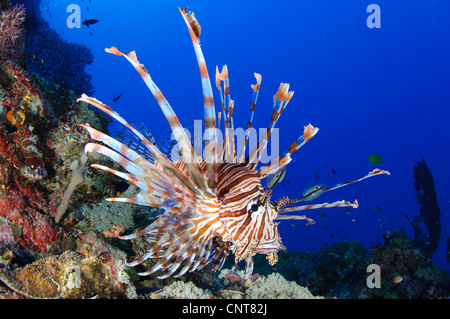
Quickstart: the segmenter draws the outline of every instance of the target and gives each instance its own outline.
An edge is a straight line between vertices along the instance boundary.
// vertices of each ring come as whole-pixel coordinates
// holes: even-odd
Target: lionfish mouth
[[[246,151],[262,75],[255,73],[256,83],[251,86],[253,92],[250,119],[247,125],[245,137],[238,148],[235,140],[233,115],[234,103],[230,96],[228,69],[226,65],[220,70],[216,67],[216,86],[219,92],[222,112],[216,113],[210,79],[200,44],[201,27],[193,13],[179,7],[190,34],[199,66],[203,92],[205,132],[210,132],[204,146],[203,156],[197,154],[171,106],[150,76],[147,69],[138,60],[134,51],[123,53],[113,46],[104,50],[109,53],[126,58],[136,70],[152,93],[166,118],[175,137],[180,154],[179,160],[169,159],[152,138],[135,128],[111,108],[96,99],[83,94],[77,101],[86,102],[103,111],[124,125],[144,147],[135,149],[87,125],[80,125],[89,132],[91,138],[103,144],[89,143],[85,146],[85,153],[96,152],[106,156],[123,167],[127,172],[96,164],[90,166],[113,173],[138,187],[140,192],[129,198],[109,198],[108,201],[120,201],[163,209],[163,213],[150,225],[132,234],[118,237],[129,241],[139,236],[145,236],[151,246],[144,255],[128,264],[134,266],[154,257],[158,262],[140,275],[148,275],[159,271],[159,278],[184,275],[187,271],[192,272],[210,264],[215,271],[221,269],[227,256],[234,253],[236,265],[243,258],[246,262],[246,278],[253,272],[253,256],[257,253],[266,254],[271,266],[277,262],[277,250],[284,249],[278,229],[278,220],[304,219],[308,225],[315,221],[303,215],[285,215],[289,213],[312,209],[347,206],[357,208],[357,200],[353,203],[344,200],[331,203],[315,204],[285,208],[299,202],[314,198],[324,193],[373,176],[390,173],[384,170],[376,169],[360,179],[336,185],[329,189],[320,188],[298,199],[285,198],[270,202],[272,187],[267,190],[261,184],[261,180],[283,169],[291,160],[291,156],[320,130],[308,123],[300,137],[291,144],[287,150],[269,163],[258,168],[275,124],[291,99],[294,92],[289,90],[289,84],[281,83],[274,97],[274,104],[269,125],[265,133],[253,149]],[[223,115],[224,140],[219,141],[216,133]]]

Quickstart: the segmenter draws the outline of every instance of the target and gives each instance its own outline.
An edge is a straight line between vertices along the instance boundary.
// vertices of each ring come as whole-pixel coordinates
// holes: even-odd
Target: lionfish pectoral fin
[[[173,175],[177,177],[183,185],[184,185],[191,191],[200,196],[203,195],[193,182],[189,179],[152,143],[136,129],[117,113],[113,111],[110,107],[95,99],[83,94],[76,102],[82,101],[92,105],[103,111],[118,121],[132,131],[147,148],[157,162],[162,166],[165,173],[169,175]],[[114,149],[119,152],[124,152],[133,162],[141,164],[145,161],[147,166],[152,163],[147,161],[138,154],[116,140],[107,135],[102,133],[91,127],[86,125],[81,124],[79,125],[87,129],[93,139],[103,142]],[[199,176],[198,174],[194,174],[195,177]]]
[[[356,199],[353,203],[349,202],[349,201],[342,200],[340,201],[336,201],[332,203],[328,203],[314,204],[299,206],[295,207],[285,208],[279,210],[278,213],[279,214],[289,213],[298,211],[314,209],[326,208],[339,207],[348,207],[356,208],[360,207]],[[283,216],[284,215],[279,215],[274,219],[287,219],[281,216]]]
[[[249,279],[251,276],[253,272],[254,266],[253,256],[249,255],[245,258],[246,267],[245,272],[243,278],[244,279]]]
[[[374,176],[386,174],[386,175],[390,175],[390,172],[385,170],[381,170],[377,168],[376,168],[363,177],[359,179],[343,183],[338,184],[324,191],[325,192],[326,192],[340,188],[356,182],[362,181],[363,180]]]
[[[277,220],[305,220],[307,221],[306,225],[312,225],[316,223],[314,220],[304,215],[279,215],[274,219]]]

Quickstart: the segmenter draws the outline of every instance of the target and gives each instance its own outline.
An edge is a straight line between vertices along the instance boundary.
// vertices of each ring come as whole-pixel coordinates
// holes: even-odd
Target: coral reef
[[[384,235],[384,244],[378,244],[367,251],[362,244],[354,240],[348,240],[336,243],[330,247],[311,252],[304,252],[288,251],[280,255],[277,265],[271,270],[255,258],[255,270],[260,274],[266,275],[275,270],[288,280],[292,280],[303,286],[307,287],[313,294],[327,297],[348,298],[448,298],[450,294],[450,279],[447,273],[432,263],[427,256],[422,244],[406,236],[403,230],[389,231]],[[365,283],[368,275],[367,268],[370,264],[379,265],[381,270],[381,288],[369,289]]]
[[[254,283],[246,291],[246,298],[253,299],[323,299],[323,297],[316,297],[306,288],[300,286],[293,281],[288,281],[282,277],[279,273],[271,273],[268,277],[264,278],[260,278],[256,279]]]
[[[9,271],[3,270],[0,274],[0,280],[4,283],[18,295],[28,298],[127,298],[127,288],[123,285],[124,279],[119,276],[119,272],[123,277],[123,271],[118,269],[117,265],[106,262],[104,258],[93,256],[86,257],[71,251],[67,251],[58,256],[51,256],[40,259],[23,267]]]
[[[441,270],[436,266],[432,262],[426,255],[421,244],[406,236],[403,230],[399,230],[394,232],[389,232],[383,236],[386,244],[378,246],[368,258],[367,263],[380,265],[381,271],[381,288],[377,289],[365,289],[362,295],[371,298],[440,298],[449,296],[450,288],[450,278],[446,272]]]
[[[200,288],[194,285],[191,281],[187,282],[180,281],[176,281],[171,284],[158,291],[151,294],[149,298],[156,299],[212,299],[213,295]]]
[[[219,276],[226,284],[222,289],[214,292],[210,290],[197,287],[193,282],[176,281],[157,291],[151,293],[149,297],[153,299],[245,299],[323,299],[323,297],[313,295],[307,288],[303,287],[292,281],[289,282],[278,273],[272,273],[266,277],[260,276],[254,280],[251,280],[242,285],[237,285],[225,279],[230,270],[225,268]]]

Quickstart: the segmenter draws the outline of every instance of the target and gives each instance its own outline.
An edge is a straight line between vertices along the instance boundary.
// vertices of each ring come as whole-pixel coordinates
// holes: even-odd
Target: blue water
[[[438,265],[446,267],[445,241],[449,235],[450,181],[449,160],[450,78],[449,1],[442,0],[402,1],[334,1],[330,0],[256,1],[154,1],[60,0],[41,3],[42,15],[65,40],[87,45],[95,55],[94,63],[85,70],[93,76],[95,96],[130,121],[143,121],[155,136],[169,132],[169,127],[157,104],[136,72],[124,59],[104,52],[105,47],[116,46],[125,53],[134,50],[183,123],[204,117],[200,77],[191,40],[185,24],[177,8],[189,6],[202,26],[201,43],[210,75],[214,79],[215,67],[227,64],[230,74],[231,96],[235,101],[235,126],[245,127],[248,120],[255,72],[262,74],[262,83],[254,123],[254,127],[267,127],[272,110],[273,96],[281,82],[290,83],[295,93],[277,125],[280,129],[280,151],[284,151],[302,132],[303,126],[309,123],[320,128],[319,133],[294,155],[295,162],[289,163],[284,183],[276,187],[273,198],[284,196],[299,197],[306,185],[319,182],[329,186],[362,177],[376,167],[368,161],[367,156],[374,153],[381,155],[385,162],[378,167],[391,171],[391,176],[381,175],[323,195],[314,203],[358,199],[361,206],[345,216],[343,208],[308,211],[307,215],[318,222],[312,226],[305,226],[303,222],[283,222],[279,229],[287,249],[310,251],[344,239],[358,239],[368,248],[382,241],[382,234],[403,227],[411,238],[414,232],[403,214],[414,216],[420,213],[413,186],[413,165],[424,157],[433,174],[441,213],[442,232],[440,245],[433,258]],[[92,27],[67,28],[68,4],[78,4],[81,9],[81,19],[101,19]],[[378,4],[381,10],[381,28],[368,28],[366,8],[372,3]],[[117,104],[111,100],[124,91]],[[111,124],[113,135],[119,125]],[[216,93],[216,107],[221,105]]]

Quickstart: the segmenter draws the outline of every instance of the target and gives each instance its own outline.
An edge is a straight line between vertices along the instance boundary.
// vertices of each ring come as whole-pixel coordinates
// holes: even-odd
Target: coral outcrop
[[[50,28],[47,22],[38,15],[28,15],[24,24],[26,32],[25,44],[27,49],[28,57],[26,61],[27,66],[30,71],[38,74],[48,81],[52,81],[60,85],[69,90],[73,90],[78,96],[82,93],[91,94],[94,92],[91,82],[92,76],[85,71],[85,67],[93,62],[93,55],[90,49],[83,45],[68,42],[62,39],[54,30]]]

